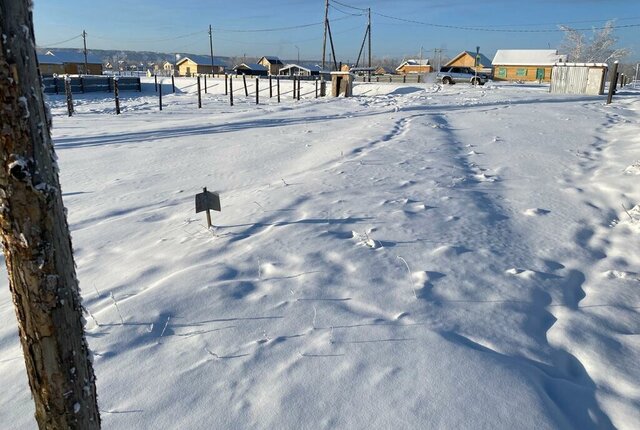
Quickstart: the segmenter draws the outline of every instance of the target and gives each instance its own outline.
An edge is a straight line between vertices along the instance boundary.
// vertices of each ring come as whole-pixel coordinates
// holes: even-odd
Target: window
[[[527,69],[525,68],[519,68],[518,70],[517,68],[516,75],[519,76],[527,76]]]
[[[502,67],[498,69],[498,75],[499,77],[506,78],[507,73],[507,69]]]

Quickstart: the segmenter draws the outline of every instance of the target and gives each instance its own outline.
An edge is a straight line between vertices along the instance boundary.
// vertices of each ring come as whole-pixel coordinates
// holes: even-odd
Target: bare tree
[[[35,405],[35,416],[40,429],[100,429],[100,422],[95,385],[95,377],[83,329],[82,306],[76,277],[69,231],[64,210],[46,108],[44,102],[35,49],[31,0],[0,0],[0,128],[0,231],[29,382]]]
[[[580,31],[567,26],[560,26],[560,28],[565,34],[565,38],[561,47],[562,52],[567,53],[569,62],[590,62],[606,63],[610,61],[620,60],[629,54],[629,50],[625,48],[614,48],[619,39],[614,35],[615,26],[613,21],[608,21],[602,29],[596,30],[594,28],[592,37],[589,39]]]

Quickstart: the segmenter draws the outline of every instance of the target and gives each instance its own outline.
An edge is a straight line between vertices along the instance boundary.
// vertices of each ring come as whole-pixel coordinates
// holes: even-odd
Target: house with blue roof
[[[57,53],[48,51],[44,54],[37,54],[40,71],[43,76],[55,74],[68,74],[73,75],[77,74],[102,75],[103,69],[102,60],[97,56],[92,54],[88,54],[86,60],[87,71],[85,68],[85,57],[82,51],[73,52],[67,51],[61,51]]]
[[[268,76],[269,71],[266,67],[261,64],[255,63],[242,63],[234,67],[234,70],[237,75],[260,76]]]
[[[443,67],[467,67],[476,68],[478,72],[491,73],[492,65],[492,61],[480,52],[476,58],[476,53],[471,51],[462,51],[447,63]]]
[[[211,56],[201,55],[189,55],[182,58],[176,62],[176,66],[179,76],[190,76],[218,74],[225,74],[225,63],[221,58],[213,56],[213,66]]]
[[[280,71],[284,64],[278,57],[274,56],[264,56],[259,59],[257,63],[267,68],[269,75],[278,75]]]

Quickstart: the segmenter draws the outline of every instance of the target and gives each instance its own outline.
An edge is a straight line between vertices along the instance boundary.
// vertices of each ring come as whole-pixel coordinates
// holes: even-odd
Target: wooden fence
[[[113,92],[114,84],[114,78],[110,76],[75,76],[70,78],[71,89],[72,93],[109,92]],[[65,77],[43,77],[44,91],[47,94],[65,94]],[[139,77],[118,77],[118,85],[120,91],[141,91],[141,83]]]

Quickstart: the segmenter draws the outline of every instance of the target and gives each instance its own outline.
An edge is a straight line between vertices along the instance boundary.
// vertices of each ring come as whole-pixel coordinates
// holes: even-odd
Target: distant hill
[[[88,53],[96,56],[102,60],[103,64],[109,63],[116,64],[120,61],[124,61],[129,65],[142,65],[146,67],[153,63],[160,63],[164,61],[174,62],[176,59],[176,54],[180,55],[180,58],[193,55],[202,55],[184,52],[178,53],[161,53],[149,51],[104,50],[89,49]],[[249,63],[255,62],[259,59],[255,57],[229,57],[215,55],[216,59],[221,59],[225,66],[230,68],[243,62]],[[82,52],[82,49],[62,48],[37,48],[37,53],[43,53],[50,51],[57,53],[73,52],[74,53]],[[301,65],[317,65],[319,61],[302,60]],[[288,60],[282,59],[283,63],[296,63],[296,60]]]

